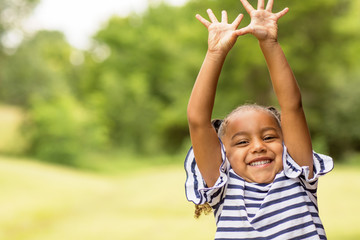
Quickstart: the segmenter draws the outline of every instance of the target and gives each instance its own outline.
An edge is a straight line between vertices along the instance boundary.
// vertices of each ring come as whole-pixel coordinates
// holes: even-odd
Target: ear
[[[212,124],[216,131],[217,134],[219,129],[219,128],[221,124],[223,121],[224,120],[219,119],[215,119],[211,121]]]

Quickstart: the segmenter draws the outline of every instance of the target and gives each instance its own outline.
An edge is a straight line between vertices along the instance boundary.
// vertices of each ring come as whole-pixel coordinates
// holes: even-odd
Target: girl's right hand
[[[222,12],[222,19],[220,23],[210,8],[207,11],[210,21],[207,20],[197,13],[196,18],[209,30],[208,43],[208,51],[211,53],[223,55],[228,53],[235,43],[237,39],[238,35],[235,31],[238,27],[244,15],[240,14],[230,25],[228,22],[227,12],[224,9]]]

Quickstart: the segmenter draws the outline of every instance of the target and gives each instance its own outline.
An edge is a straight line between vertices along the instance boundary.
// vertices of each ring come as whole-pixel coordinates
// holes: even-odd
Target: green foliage
[[[21,24],[24,19],[28,16],[35,7],[40,0],[0,0],[0,53],[0,67],[4,52],[8,52],[12,53],[16,45],[20,43],[24,35]]]
[[[58,90],[70,89],[67,82],[71,65],[70,66],[69,58],[71,51],[69,44],[66,41],[63,34],[59,32],[42,31],[37,33],[34,37],[23,42],[14,55],[5,57],[2,70],[0,74],[2,81],[2,87],[0,90],[0,96],[5,103],[27,107],[30,103],[32,97],[41,97],[48,98],[56,94]]]
[[[187,101],[207,48],[207,29],[194,18],[197,12],[207,18],[206,9],[211,7],[218,17],[222,9],[227,10],[230,22],[241,12],[245,12],[239,1],[192,0],[182,7],[172,7],[163,3],[152,7],[140,15],[134,13],[126,17],[112,17],[108,22],[94,37],[94,45],[87,51],[74,50],[67,42],[61,33],[44,31],[24,40],[18,49],[11,55],[0,56],[1,73],[0,99],[3,103],[21,106],[29,115],[31,133],[29,139],[31,152],[50,161],[64,161],[69,164],[86,149],[99,150],[105,147],[109,149],[123,149],[141,154],[151,154],[184,152],[189,142],[186,114]],[[275,12],[289,6],[290,12],[279,21],[279,40],[283,47],[301,88],[308,121],[314,141],[314,150],[330,153],[336,157],[344,153],[360,151],[360,132],[357,128],[360,111],[358,100],[357,80],[360,76],[358,65],[359,35],[357,19],[360,5],[357,1],[344,0],[340,2],[335,0],[275,1]],[[270,105],[277,105],[269,79],[268,71],[256,39],[252,36],[242,36],[226,60],[219,84],[213,118],[221,118],[238,105],[248,102]],[[246,13],[241,27],[250,21]],[[80,111],[82,119],[76,117]]]
[[[99,149],[106,144],[106,131],[98,122],[95,115],[91,114],[89,110],[85,109],[74,99],[68,95],[60,95],[57,97],[49,100],[39,99],[35,99],[29,112],[29,117],[24,132],[29,138],[30,145],[28,150],[37,157],[41,159],[68,165],[72,165],[77,158],[93,148]]]

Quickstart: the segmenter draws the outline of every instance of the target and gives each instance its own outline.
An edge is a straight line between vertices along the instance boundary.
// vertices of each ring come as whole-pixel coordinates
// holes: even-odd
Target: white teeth
[[[263,165],[271,162],[269,161],[271,160],[265,160],[263,161],[257,161],[250,163],[250,166],[254,166]]]

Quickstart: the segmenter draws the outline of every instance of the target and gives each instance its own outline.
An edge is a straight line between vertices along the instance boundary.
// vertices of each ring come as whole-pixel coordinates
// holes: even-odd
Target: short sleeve
[[[307,166],[303,167],[300,167],[292,158],[287,151],[286,147],[284,145],[283,161],[284,171],[286,176],[290,178],[296,178],[302,176],[305,180],[307,182],[315,182],[320,176],[324,175],[332,170],[334,166],[332,158],[328,156],[314,152],[313,153],[313,167],[314,175],[310,180],[309,175],[309,169]]]
[[[187,177],[185,184],[185,190],[187,199],[197,205],[200,204],[208,203],[212,206],[216,205],[217,203],[221,201],[228,178],[228,174],[230,165],[226,157],[226,154],[223,145],[221,144],[222,163],[219,170],[220,175],[213,187],[207,187],[203,178],[197,166],[192,148],[191,147],[186,157],[184,165]]]

